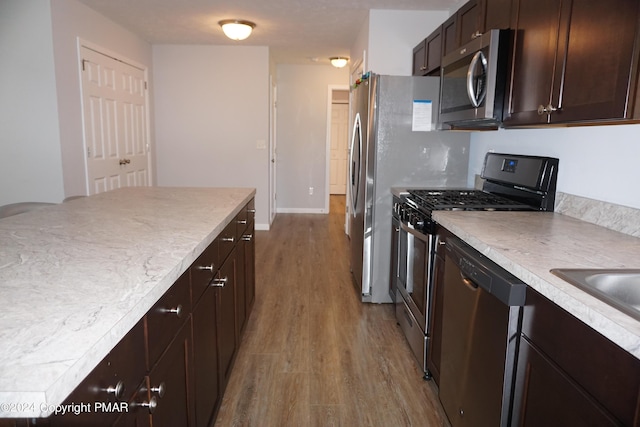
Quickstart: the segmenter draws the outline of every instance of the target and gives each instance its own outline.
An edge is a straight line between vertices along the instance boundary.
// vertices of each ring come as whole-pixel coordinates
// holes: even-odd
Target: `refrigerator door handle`
[[[360,171],[362,160],[362,142],[361,123],[360,114],[356,113],[353,129],[350,151],[350,163],[349,161],[351,180],[351,189],[350,193],[351,199],[351,211],[354,218],[356,215],[356,207],[358,198],[359,188]],[[358,144],[358,165],[354,157],[354,151],[356,148],[356,141]]]

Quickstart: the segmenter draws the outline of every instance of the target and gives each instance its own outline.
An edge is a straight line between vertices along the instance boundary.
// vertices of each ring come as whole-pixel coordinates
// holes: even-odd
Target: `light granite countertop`
[[[41,417],[49,415],[160,298],[255,194],[255,190],[246,188],[176,188],[139,187],[121,189],[52,206],[0,220],[0,300],[3,306],[0,320],[0,417]],[[27,407],[26,411],[18,412],[16,405]]]
[[[557,213],[543,212],[438,211],[433,213],[434,219],[474,248],[522,280],[534,289],[636,357],[640,359],[640,322],[632,318],[550,273],[552,268],[640,268],[640,239],[587,222]]]

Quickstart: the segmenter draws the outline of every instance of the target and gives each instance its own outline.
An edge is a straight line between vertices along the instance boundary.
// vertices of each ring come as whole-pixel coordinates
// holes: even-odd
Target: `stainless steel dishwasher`
[[[446,243],[443,301],[442,336],[442,358],[439,397],[453,427],[468,426],[508,426],[512,397],[516,352],[526,288],[524,283],[457,238],[449,238]]]

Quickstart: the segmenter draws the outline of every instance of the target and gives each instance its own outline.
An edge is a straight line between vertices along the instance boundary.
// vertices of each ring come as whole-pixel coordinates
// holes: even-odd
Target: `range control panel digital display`
[[[511,173],[515,173],[518,162],[518,160],[516,159],[504,159],[502,167],[502,171]]]

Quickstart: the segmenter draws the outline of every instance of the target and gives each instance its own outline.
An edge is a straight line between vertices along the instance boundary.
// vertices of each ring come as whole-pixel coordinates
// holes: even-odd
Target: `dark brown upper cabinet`
[[[480,10],[481,6],[477,0],[471,0],[463,5],[456,13],[457,28],[458,36],[458,45],[462,46],[474,39],[481,36],[484,31],[483,25],[481,25],[481,12]]]
[[[451,17],[443,24],[444,41],[445,45],[444,54],[450,53],[452,50],[462,46],[492,29],[505,29],[509,28],[511,16],[511,0],[471,0],[466,3]]]
[[[445,56],[449,53],[456,49],[460,46],[459,42],[459,38],[457,28],[457,21],[455,13],[443,23],[441,28],[442,40],[442,56]]]
[[[442,27],[439,27],[413,49],[413,76],[435,75],[439,75],[439,71],[441,63],[442,53]]]
[[[505,113],[504,127],[549,124],[602,123],[640,118],[634,108],[637,91],[640,1],[634,0],[613,0],[605,2],[598,0],[576,0],[559,2],[555,0],[514,0],[512,18],[513,37],[511,66],[508,87],[508,108]]]

